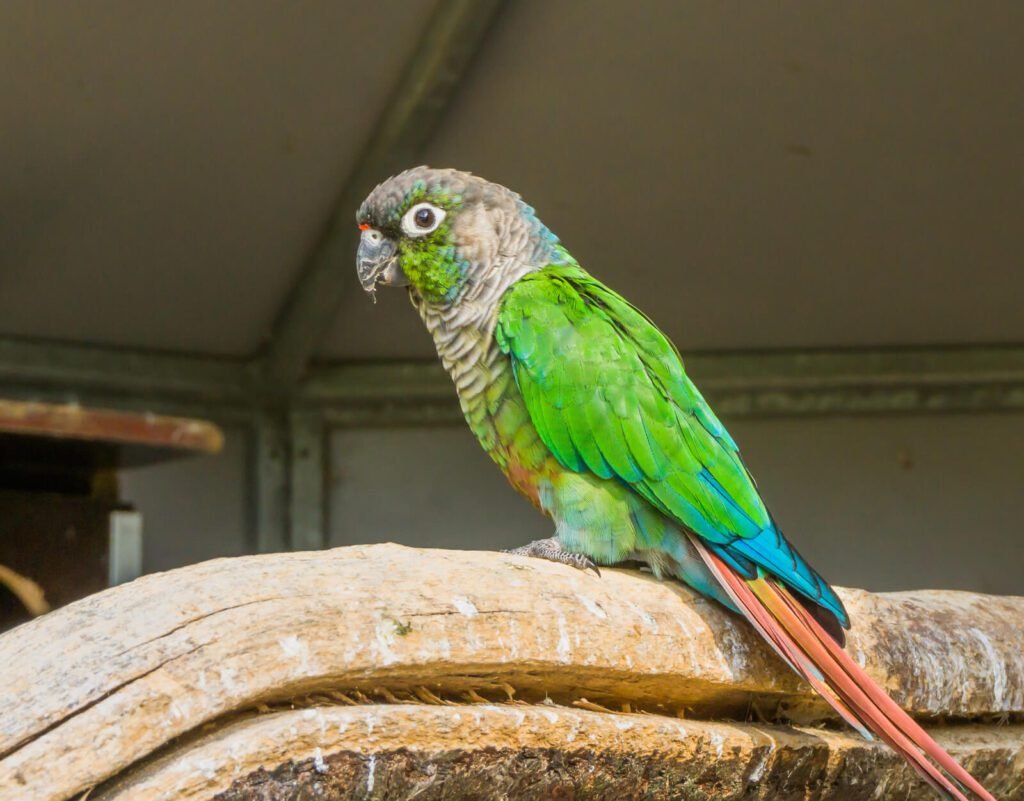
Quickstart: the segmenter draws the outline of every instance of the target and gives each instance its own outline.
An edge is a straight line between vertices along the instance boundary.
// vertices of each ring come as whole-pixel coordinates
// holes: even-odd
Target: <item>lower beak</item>
[[[406,286],[408,281],[398,262],[396,244],[371,228],[363,233],[357,253],[357,273],[363,289],[368,292],[373,292],[378,285],[393,286]]]

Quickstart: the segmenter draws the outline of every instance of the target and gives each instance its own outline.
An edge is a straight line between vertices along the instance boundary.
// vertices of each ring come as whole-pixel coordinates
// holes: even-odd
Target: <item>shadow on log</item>
[[[827,710],[742,621],[681,587],[631,571],[606,570],[601,578],[567,567],[495,553],[425,550],[381,545],[220,560],[146,577],[66,607],[0,636],[0,798],[107,801],[133,799],[596,799],[906,799],[930,797],[911,771],[885,749],[831,725]],[[906,710],[930,722],[933,734],[1001,799],[1024,799],[1024,726],[1014,723],[1024,712],[1024,599],[941,592],[882,594],[841,590],[855,623],[848,649]]]

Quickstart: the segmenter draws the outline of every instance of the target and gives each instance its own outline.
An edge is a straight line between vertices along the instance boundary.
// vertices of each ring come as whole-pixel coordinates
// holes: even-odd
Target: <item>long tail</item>
[[[690,539],[710,570],[748,620],[786,662],[809,682],[814,689],[852,726],[870,741],[875,734],[903,757],[927,782],[947,799],[970,801],[964,792],[966,788],[985,801],[996,801],[993,796],[940,746],[908,715],[856,664],[794,596],[780,583],[766,574],[754,579],[743,578],[695,537]]]

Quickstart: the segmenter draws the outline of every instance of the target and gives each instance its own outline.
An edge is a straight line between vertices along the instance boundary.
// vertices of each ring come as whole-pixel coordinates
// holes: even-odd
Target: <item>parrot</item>
[[[777,654],[866,739],[879,738],[896,751],[944,798],[967,801],[969,792],[987,801],[995,798],[877,686],[843,649],[850,618],[837,592],[789,543],[770,513],[735,442],[687,374],[678,349],[642,311],[586,271],[518,193],[467,172],[421,166],[394,175],[372,190],[358,210],[357,277],[371,297],[379,287],[403,287],[433,339],[440,360],[453,381],[461,408],[472,433],[514,488],[554,522],[554,535],[509,551],[589,570],[629,561],[645,563],[658,579],[676,579],[746,618]]]

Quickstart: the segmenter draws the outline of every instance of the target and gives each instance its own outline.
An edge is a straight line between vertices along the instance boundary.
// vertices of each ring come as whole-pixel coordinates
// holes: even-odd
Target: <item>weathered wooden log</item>
[[[480,705],[468,706],[387,705],[367,707],[322,707],[268,714],[237,721],[122,777],[90,801],[169,801],[218,797],[226,801],[251,801],[273,798],[498,799],[598,799],[616,801],[633,798],[706,800],[803,798],[842,801],[931,798],[910,769],[884,746],[833,730],[676,720],[651,714],[611,714],[538,705]],[[939,741],[976,773],[1001,782],[998,798],[1019,798],[1024,748],[1024,725],[996,731],[972,724],[939,730]]]
[[[177,798],[408,798],[423,784],[421,798],[481,798],[482,777],[501,774],[492,797],[549,797],[558,776],[582,788],[575,798],[620,798],[622,786],[645,786],[647,798],[849,798],[885,779],[887,798],[918,798],[922,788],[885,750],[844,733],[742,722],[752,719],[819,721],[828,716],[806,686],[786,669],[741,620],[679,586],[630,571],[606,570],[600,578],[570,568],[496,553],[428,551],[381,545],[214,561],[148,577],[77,602],[0,636],[0,798],[71,799],[95,786],[90,799]],[[1024,733],[1021,726],[996,724],[1024,713],[1024,599],[941,592],[878,594],[842,590],[855,624],[848,648],[912,715],[932,719],[935,733],[1003,798],[1024,798]]]

